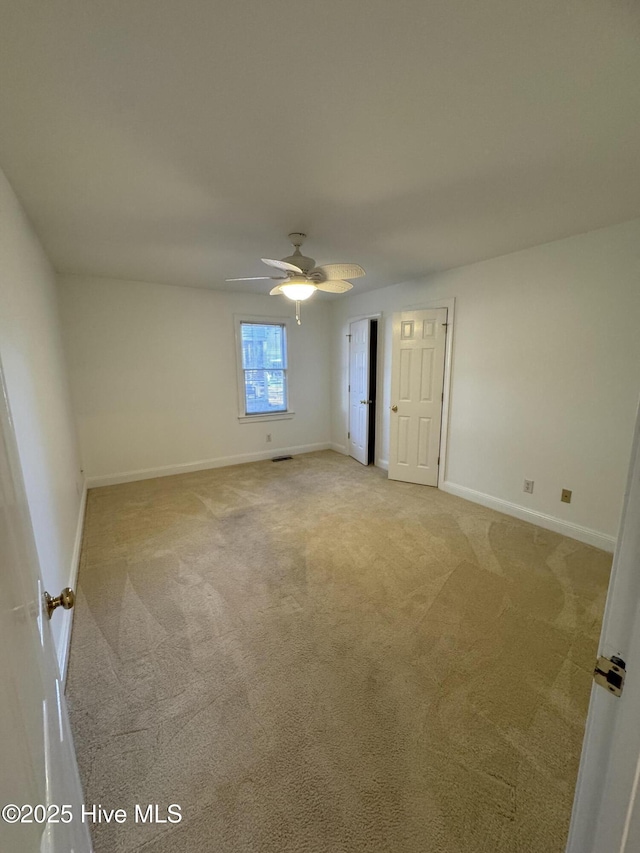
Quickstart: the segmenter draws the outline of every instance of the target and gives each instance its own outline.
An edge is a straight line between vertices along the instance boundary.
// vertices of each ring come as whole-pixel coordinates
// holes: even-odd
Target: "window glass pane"
[[[285,357],[284,325],[268,324],[241,323],[242,359],[244,369],[277,369],[281,370],[286,368]]]
[[[286,411],[287,407],[285,381],[285,372],[281,370],[266,370],[245,370],[245,392],[246,414],[251,414]]]

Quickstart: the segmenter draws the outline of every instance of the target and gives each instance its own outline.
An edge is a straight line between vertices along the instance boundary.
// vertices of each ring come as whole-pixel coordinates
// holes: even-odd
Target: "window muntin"
[[[252,321],[240,321],[240,332],[244,401],[244,412],[245,416],[284,413],[288,411],[286,327],[284,323],[271,323]]]

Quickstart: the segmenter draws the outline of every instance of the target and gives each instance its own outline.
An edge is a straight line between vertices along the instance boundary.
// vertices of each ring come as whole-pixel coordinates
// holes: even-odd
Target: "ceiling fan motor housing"
[[[292,255],[281,259],[283,261],[296,265],[307,275],[311,270],[315,268],[315,259],[304,256],[300,252],[296,252]]]
[[[316,267],[315,259],[301,255],[300,248],[306,238],[306,234],[299,232],[291,232],[288,236],[294,246],[295,252],[291,255],[280,260],[296,265],[306,274]]]

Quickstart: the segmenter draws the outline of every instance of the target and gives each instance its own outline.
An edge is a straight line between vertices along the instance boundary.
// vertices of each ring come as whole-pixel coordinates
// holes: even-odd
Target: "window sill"
[[[277,420],[292,419],[296,413],[292,411],[286,411],[288,412],[275,413],[253,414],[238,416],[238,421],[241,423],[275,421]]]

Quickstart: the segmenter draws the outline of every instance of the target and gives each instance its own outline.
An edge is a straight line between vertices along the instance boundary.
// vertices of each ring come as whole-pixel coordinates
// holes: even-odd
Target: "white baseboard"
[[[69,656],[74,610],[65,611],[60,608],[58,618],[63,619],[57,651],[58,663],[61,681],[63,688],[65,683]],[[68,586],[76,591],[82,541],[87,493],[86,478],[83,487],[79,509],[74,545],[69,573]]]
[[[512,516],[612,553],[615,551],[616,538],[600,532],[533,510],[445,480],[439,487],[443,491],[508,515]]]
[[[328,443],[318,443],[284,448],[280,448],[257,452],[216,458],[154,468],[137,470],[105,475],[87,477],[87,488],[93,488],[167,476],[241,464],[272,459],[275,456],[296,455],[324,450],[333,449],[332,445]]]
[[[344,455],[349,455],[349,450],[347,446],[335,443],[331,443],[329,447],[334,451],[340,453]],[[374,463],[375,466],[388,471],[388,460],[384,459],[377,459]]]
[[[335,443],[330,443],[330,449],[336,452],[340,453],[344,455],[349,455],[348,447]],[[388,460],[384,459],[377,459],[374,463],[375,466],[380,468],[384,470],[388,470]]]

